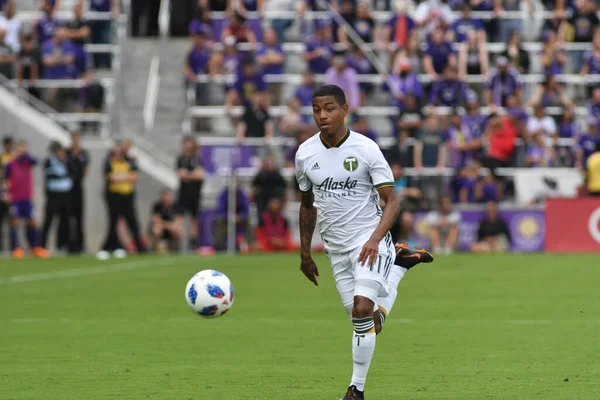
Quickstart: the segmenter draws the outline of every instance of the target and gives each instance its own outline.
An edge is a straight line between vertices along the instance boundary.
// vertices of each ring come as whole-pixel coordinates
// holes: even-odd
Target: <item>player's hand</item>
[[[363,247],[358,259],[358,262],[364,266],[368,266],[372,265],[374,261],[378,256],[379,241],[372,238],[370,238]]]
[[[319,275],[318,269],[312,257],[306,258],[301,258],[301,266],[300,268],[303,274],[312,282],[317,286],[318,286],[317,278]]]

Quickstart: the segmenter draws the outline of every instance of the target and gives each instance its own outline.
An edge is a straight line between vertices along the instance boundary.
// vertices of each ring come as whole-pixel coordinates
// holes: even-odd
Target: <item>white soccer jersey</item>
[[[346,252],[364,244],[378,225],[382,215],[377,188],[394,185],[393,175],[389,166],[377,144],[363,135],[349,130],[337,145],[331,147],[322,140],[319,133],[310,138],[300,146],[296,154],[296,175],[301,191],[313,191],[318,218],[318,227],[327,251],[334,253]]]

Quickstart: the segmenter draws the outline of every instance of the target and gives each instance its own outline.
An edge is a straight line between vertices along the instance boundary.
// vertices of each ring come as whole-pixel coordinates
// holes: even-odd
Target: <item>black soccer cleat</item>
[[[417,249],[409,247],[407,244],[401,243],[395,243],[396,253],[396,257],[395,264],[403,267],[409,269],[420,263],[430,263],[434,261],[433,255],[429,252],[423,249]]]
[[[355,385],[353,385],[348,388],[348,390],[346,394],[341,400],[364,400],[364,392],[360,391],[358,391]]]

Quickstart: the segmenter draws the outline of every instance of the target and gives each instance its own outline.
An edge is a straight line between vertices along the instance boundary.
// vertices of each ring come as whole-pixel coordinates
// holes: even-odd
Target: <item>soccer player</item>
[[[333,85],[325,85],[315,91],[312,98],[314,119],[321,132],[313,136],[300,146],[296,155],[296,175],[302,195],[299,218],[301,241],[301,270],[310,281],[317,285],[318,269],[311,255],[312,236],[317,222],[344,307],[351,317],[354,329],[352,348],[354,365],[352,379],[344,399],[364,399],[364,385],[375,347],[377,333],[381,331],[385,319],[391,310],[397,295],[397,286],[407,270],[421,262],[432,262],[433,258],[429,252],[409,248],[403,244],[394,245],[389,232],[399,212],[398,200],[395,195],[393,173],[376,143],[362,135],[348,130],[343,123],[349,111],[343,89]],[[385,203],[383,211],[380,205],[380,199]]]
[[[27,220],[27,237],[34,256],[42,258],[46,258],[50,255],[44,248],[39,247],[37,227],[34,215],[33,194],[33,166],[37,165],[37,160],[27,153],[27,147],[25,141],[21,140],[16,143],[12,160],[6,165],[4,173],[10,202],[11,222],[10,237],[12,253],[15,258],[23,258],[25,254],[19,244],[17,228],[21,219]]]

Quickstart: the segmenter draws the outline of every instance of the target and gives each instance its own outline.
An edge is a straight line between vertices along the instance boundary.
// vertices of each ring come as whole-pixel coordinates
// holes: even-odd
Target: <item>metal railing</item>
[[[242,116],[245,109],[241,106],[232,107],[231,112],[229,114],[224,106],[196,106],[187,109],[182,125],[182,129],[185,134],[191,134],[191,118],[212,118],[225,117],[229,115],[234,116]],[[360,107],[356,110],[357,114],[363,116],[385,118],[398,116],[399,110],[395,107],[370,107]],[[288,110],[287,106],[271,106],[268,111],[270,116],[276,118],[282,117]],[[545,110],[547,115],[554,116],[562,115],[562,107],[547,107]],[[432,107],[438,115],[450,115],[453,109],[449,107]],[[586,107],[580,106],[574,109],[576,117],[584,117],[588,115],[588,111]],[[480,107],[480,114],[484,116],[490,115],[491,111],[489,107]],[[313,111],[311,107],[303,107],[300,112],[304,115],[312,115]],[[528,114],[532,114],[532,108],[525,108]],[[502,108],[498,108],[497,111],[502,111]]]
[[[561,74],[555,76],[556,81],[563,83],[585,85],[600,82],[600,74],[592,74],[583,76],[574,74]],[[263,76],[266,83],[287,83],[297,85],[303,83],[303,76],[300,74],[267,74]],[[201,74],[197,76],[199,82],[203,82],[226,83],[231,84],[235,82],[236,78],[236,74],[217,75],[213,76],[206,74]],[[372,74],[357,74],[357,81],[361,83],[383,84],[387,79],[385,76]],[[542,83],[547,76],[543,74],[524,74],[519,76],[521,82],[525,84],[532,83]],[[487,78],[482,75],[467,75],[466,80],[467,83],[485,83]],[[418,78],[421,83],[428,83],[433,81],[429,75],[425,74],[419,74]],[[316,74],[312,78],[319,83],[325,82],[326,74]]]
[[[551,19],[555,16],[553,12],[544,10],[534,10],[532,14],[525,10],[517,11],[503,11],[501,15],[497,16],[491,11],[471,11],[471,17],[485,20],[492,19],[526,19],[532,16],[537,19]],[[298,13],[294,11],[274,10],[265,10],[262,16],[255,12],[246,12],[247,18],[254,19],[262,18],[266,20],[279,19],[289,19],[294,20],[299,18]],[[303,18],[309,20],[328,19],[332,18],[329,12],[319,11],[308,11],[304,13]],[[378,22],[387,21],[393,17],[394,13],[390,11],[372,11],[372,18]],[[214,12],[211,14],[213,19],[225,19],[227,15],[223,12]],[[452,12],[454,18],[459,18],[462,14],[459,12]]]
[[[305,44],[300,42],[286,42],[282,44],[282,50],[286,53],[302,53],[305,49]],[[567,52],[574,51],[581,51],[593,49],[591,43],[566,43],[562,49]],[[543,44],[538,42],[524,42],[520,44],[524,50],[532,53],[541,51],[543,48]],[[506,50],[506,44],[502,43],[486,43],[485,46],[488,53],[501,53]],[[241,51],[252,51],[256,48],[250,43],[237,43],[237,49]],[[370,49],[374,50],[378,49],[376,43],[366,43],[365,46]],[[462,43],[451,43],[454,50],[458,51]],[[213,47],[217,50],[221,50],[224,46],[220,43],[216,43]],[[334,49],[344,49],[344,44],[333,44]],[[421,46],[424,51],[427,46],[423,43]]]
[[[289,137],[280,136],[272,138],[268,144],[264,138],[252,138],[254,137],[245,138],[242,144],[248,146],[259,148],[267,147],[276,148],[284,148],[282,147],[293,148],[296,144],[296,139]],[[199,136],[198,140],[201,145],[210,146],[232,146],[240,144],[236,138],[232,136],[228,137],[204,136]],[[396,138],[387,136],[378,138],[378,144],[383,149],[387,149],[397,144]],[[576,140],[569,138],[557,138],[556,145],[560,147],[571,147],[577,144]],[[406,144],[411,147],[417,140],[413,138],[407,138]],[[525,144],[522,139],[517,138],[515,144],[520,147]],[[433,171],[435,167],[430,170]]]
[[[123,14],[115,18],[111,12],[103,12],[87,11],[84,16],[87,21],[103,21],[116,19],[119,22],[127,22],[127,15]],[[44,16],[44,13],[40,11],[20,11],[15,14],[15,18],[23,23],[31,23]],[[73,19],[73,13],[70,11],[60,11],[55,14],[55,18],[60,21],[67,21]]]

